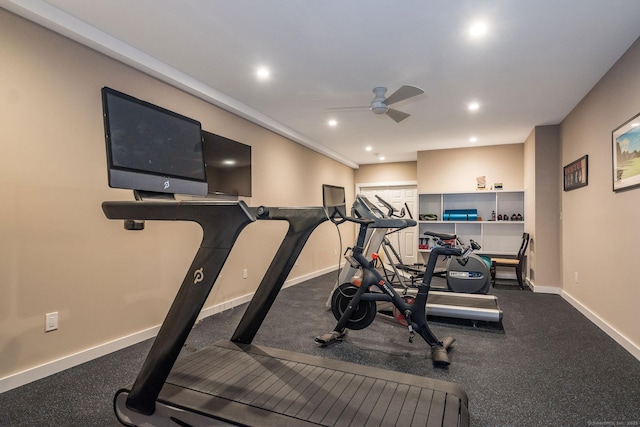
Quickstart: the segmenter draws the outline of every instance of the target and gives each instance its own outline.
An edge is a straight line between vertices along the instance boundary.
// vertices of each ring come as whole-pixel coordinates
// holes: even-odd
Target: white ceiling
[[[523,142],[534,126],[559,123],[640,35],[640,0],[340,0],[311,1],[277,0],[112,0],[99,2],[82,0],[0,0],[1,6],[110,55],[351,166],[381,162],[416,160],[416,151]],[[412,116],[401,123],[366,110],[326,110],[331,107],[368,105],[374,97],[372,90],[375,86],[387,86],[387,96],[406,83],[425,89],[425,94],[392,106]],[[489,26],[486,36],[477,40],[469,37],[468,27],[479,18]],[[254,73],[260,64],[271,68],[271,77],[260,82]],[[474,100],[480,103],[480,110],[471,114],[465,105]],[[331,117],[339,122],[333,129],[326,124]],[[474,145],[468,141],[471,135],[479,139]],[[374,147],[372,152],[365,152],[366,145]],[[260,141],[241,141],[253,145]]]

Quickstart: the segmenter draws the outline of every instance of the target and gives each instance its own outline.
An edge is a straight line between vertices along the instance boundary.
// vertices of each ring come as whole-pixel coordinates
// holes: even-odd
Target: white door
[[[360,187],[360,193],[376,204],[385,214],[388,210],[378,200],[375,196],[379,196],[397,209],[398,213],[405,207],[405,203],[414,219],[417,221],[417,186],[381,186],[379,187]],[[414,264],[418,262],[416,255],[418,243],[417,238],[418,228],[416,226],[406,228],[398,232],[388,235],[388,238],[395,249],[401,257],[401,262],[405,264]],[[405,218],[410,218],[409,214],[405,212]]]

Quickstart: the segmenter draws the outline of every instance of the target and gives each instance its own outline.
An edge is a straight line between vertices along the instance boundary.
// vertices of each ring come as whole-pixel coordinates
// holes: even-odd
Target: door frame
[[[410,186],[416,186],[416,189],[417,190],[417,181],[390,181],[388,182],[377,182],[359,183],[355,183],[355,188],[356,192],[355,195],[359,193],[362,187],[378,187],[387,186],[391,187]],[[416,191],[416,198],[418,192]],[[417,198],[416,199],[416,204],[418,200]]]

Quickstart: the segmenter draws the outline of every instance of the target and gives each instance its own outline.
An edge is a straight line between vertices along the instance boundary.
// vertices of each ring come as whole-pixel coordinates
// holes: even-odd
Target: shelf
[[[419,215],[434,214],[440,219],[436,221],[418,220],[419,234],[418,238],[422,237],[425,231],[456,234],[461,241],[466,244],[472,239],[480,244],[483,248],[477,253],[482,254],[511,255],[516,253],[521,242],[522,234],[525,230],[526,218],[521,221],[507,221],[489,220],[492,216],[520,214],[525,214],[525,190],[489,190],[485,191],[419,194]],[[483,219],[479,221],[447,221],[441,220],[445,211],[456,209],[476,209],[479,217]]]
[[[419,224],[448,224],[446,223],[467,224],[523,224],[525,223],[524,219],[523,221],[472,221],[430,221],[427,220],[423,221],[418,221]]]

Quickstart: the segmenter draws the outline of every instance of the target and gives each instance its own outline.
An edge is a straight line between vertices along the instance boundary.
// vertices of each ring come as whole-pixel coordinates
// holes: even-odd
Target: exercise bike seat
[[[430,231],[426,231],[422,234],[429,236],[431,236],[444,241],[457,239],[456,238],[456,234],[444,233],[439,233]]]

